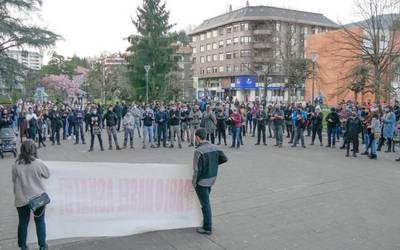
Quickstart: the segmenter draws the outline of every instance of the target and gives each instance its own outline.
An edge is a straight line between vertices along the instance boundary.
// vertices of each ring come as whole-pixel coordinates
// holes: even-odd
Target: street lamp
[[[313,71],[312,88],[312,104],[314,107],[315,101],[315,81],[316,75],[315,68],[318,57],[318,54],[317,53],[313,53],[311,54],[311,58],[313,65]]]
[[[148,74],[151,67],[149,66],[151,65],[145,65],[144,68],[146,72],[146,104],[150,103],[149,102],[149,83]]]

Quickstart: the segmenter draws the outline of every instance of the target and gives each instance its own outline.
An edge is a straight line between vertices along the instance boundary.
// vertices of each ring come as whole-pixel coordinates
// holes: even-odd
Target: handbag
[[[46,205],[50,203],[50,198],[47,193],[41,193],[43,194],[34,197],[28,200],[28,204],[30,209],[34,212],[38,209],[45,206]]]

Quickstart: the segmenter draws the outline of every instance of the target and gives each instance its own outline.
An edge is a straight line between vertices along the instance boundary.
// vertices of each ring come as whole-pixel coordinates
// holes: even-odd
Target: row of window
[[[232,52],[230,52],[215,54],[211,55],[203,56],[200,57],[200,63],[211,62],[228,60],[232,59],[239,58],[239,56],[243,58],[246,57],[250,57],[252,56],[252,52],[251,49],[245,49],[241,50],[236,50]],[[193,57],[192,61],[194,62],[192,63],[196,63],[196,57]]]
[[[223,27],[221,27],[217,29],[203,33],[198,36],[194,36],[192,37],[192,41],[195,42],[198,40],[203,41],[206,39],[214,38],[218,36],[219,35],[221,36],[225,34],[230,34],[235,32],[244,31],[248,31],[249,29],[249,24],[247,23],[242,23],[238,24],[230,25]]]
[[[247,63],[243,63],[239,65],[235,65],[217,66],[204,68],[200,68],[200,72],[199,70],[200,75],[216,73],[222,73],[227,72],[225,73],[238,72],[246,72],[250,71],[251,65],[252,64]]]
[[[232,45],[232,44],[235,45],[241,44],[246,45],[250,44],[252,41],[252,37],[248,36],[242,36],[239,38],[240,37],[236,37],[232,39],[226,39],[226,41],[222,40],[218,41],[220,42],[209,43],[205,45],[201,45],[200,48],[200,52],[203,52],[212,50],[216,50],[224,47],[225,44],[227,48],[228,47]],[[197,47],[194,47],[193,50],[193,54],[196,54],[197,52]]]
[[[199,70],[200,75],[216,73],[223,73],[242,72],[247,72],[252,71],[252,67],[250,63],[243,63],[239,65],[216,66],[204,68],[200,68],[200,72]],[[282,71],[282,65],[280,64],[276,64],[272,65],[272,72],[277,73],[281,73]]]

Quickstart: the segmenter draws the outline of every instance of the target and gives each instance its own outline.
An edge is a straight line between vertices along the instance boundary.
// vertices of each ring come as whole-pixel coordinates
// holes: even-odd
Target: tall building
[[[336,29],[338,25],[321,14],[266,6],[251,6],[247,6],[210,19],[206,20],[189,34],[192,40],[193,56],[192,60],[194,81],[197,86],[197,97],[201,98],[205,96],[217,99],[222,99],[231,96],[241,101],[246,100],[251,101],[259,97],[264,97],[269,101],[279,101],[288,99],[288,92],[285,88],[286,77],[284,71],[284,58],[293,57],[304,57],[304,45],[305,37],[310,34],[316,34]],[[296,90],[296,99],[304,98],[304,83],[303,86]]]
[[[195,89],[193,85],[192,61],[192,48],[188,45],[184,45],[180,43],[171,45],[175,50],[173,57],[176,63],[177,63],[177,67],[176,72],[172,72],[176,75],[176,79],[180,89],[182,90],[182,96],[184,100],[192,100],[195,96]]]
[[[43,64],[43,55],[37,52],[28,51],[24,50],[9,50],[6,52],[9,57],[14,59],[20,63],[21,64],[33,70],[39,70],[42,68]]]

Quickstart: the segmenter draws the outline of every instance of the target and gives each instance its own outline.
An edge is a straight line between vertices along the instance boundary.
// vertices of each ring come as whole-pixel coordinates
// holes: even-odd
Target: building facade
[[[6,52],[9,57],[14,59],[19,63],[25,66],[30,69],[35,70],[39,70],[42,68],[43,64],[43,56],[41,53],[23,50],[8,50]]]
[[[192,58],[194,82],[196,86],[197,98],[209,97],[215,99],[235,98],[241,101],[253,101],[257,98],[265,97],[267,101],[283,101],[288,99],[288,92],[285,87],[286,78],[284,67],[285,58],[296,57],[304,57],[304,49],[305,37],[310,34],[316,34],[329,31],[337,28],[337,24],[320,14],[265,6],[247,6],[246,7],[206,20],[189,34],[192,41],[193,54]],[[296,91],[295,99],[300,100],[304,97],[304,86]]]
[[[191,46],[179,43],[172,46],[175,50],[175,52],[173,56],[175,61],[177,64],[177,69],[175,73],[177,77],[176,78],[178,82],[179,88],[181,91],[181,98],[184,100],[192,100],[195,96],[195,89],[193,84],[192,61],[192,50]]]

